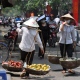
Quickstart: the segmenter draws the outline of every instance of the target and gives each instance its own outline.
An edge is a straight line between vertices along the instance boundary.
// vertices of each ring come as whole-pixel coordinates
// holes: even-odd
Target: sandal
[[[20,77],[24,77],[26,74],[26,72],[22,72],[20,75]]]
[[[20,78],[22,79],[29,79],[29,76],[24,76],[22,77]]]
[[[62,73],[66,73],[65,69],[64,71],[63,69]]]
[[[68,72],[74,74],[75,74],[75,71],[74,71],[70,69],[69,68]]]
[[[26,74],[25,68],[20,75],[20,77],[24,77]]]

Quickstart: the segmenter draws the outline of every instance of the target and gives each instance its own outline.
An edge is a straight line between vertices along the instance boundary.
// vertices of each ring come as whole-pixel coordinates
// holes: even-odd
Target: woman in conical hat
[[[19,34],[22,33],[22,37],[21,41],[19,45],[21,56],[21,60],[24,62],[26,58],[27,55],[27,61],[26,61],[28,65],[31,65],[32,64],[35,51],[35,40],[37,42],[43,54],[44,52],[44,51],[42,43],[37,30],[36,28],[40,27],[39,26],[36,21],[32,18],[28,20],[23,23],[24,25],[24,26],[23,25],[21,29],[19,28],[18,27],[17,31]],[[21,77],[25,77],[25,75],[27,79],[29,77],[29,73],[25,71],[27,70],[24,69],[21,74]],[[27,27],[24,27],[25,25]]]
[[[70,14],[66,14],[60,17],[62,18],[59,19],[63,20],[64,18],[68,18],[74,20],[74,19]]]
[[[60,50],[61,56],[62,58],[66,57],[66,52],[68,56],[68,57],[72,57],[73,55],[73,48],[75,48],[76,44],[75,45],[76,41],[75,32],[74,25],[71,23],[75,20],[74,19],[70,14],[68,14],[61,16],[61,18],[60,19],[64,22],[62,22],[59,29],[60,37],[59,43],[60,45]],[[62,73],[65,73],[67,69],[63,67],[63,69]],[[75,72],[71,69],[69,69],[68,72],[73,73]],[[65,51],[64,52],[64,50],[65,50]]]
[[[23,25],[28,26],[26,27],[38,28],[39,26],[35,20],[34,18],[30,18],[30,19],[24,22]]]
[[[64,15],[62,16],[61,16],[60,20],[64,22],[66,19],[70,19],[71,20],[71,24],[76,25],[77,25],[77,22],[69,13]]]

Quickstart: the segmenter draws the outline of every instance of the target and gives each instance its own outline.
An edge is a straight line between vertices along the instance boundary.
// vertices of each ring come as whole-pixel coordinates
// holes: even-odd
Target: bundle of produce
[[[80,58],[73,57],[71,58],[62,58],[58,59],[60,60],[60,63],[64,68],[71,69],[75,68],[80,66]]]
[[[9,60],[11,61],[4,62],[2,63],[2,67],[10,71],[21,71],[23,66],[21,61],[17,61]]]
[[[47,74],[50,70],[50,66],[45,64],[31,64],[33,65],[28,65],[25,67],[28,73],[29,72],[30,74],[37,75],[43,75]]]

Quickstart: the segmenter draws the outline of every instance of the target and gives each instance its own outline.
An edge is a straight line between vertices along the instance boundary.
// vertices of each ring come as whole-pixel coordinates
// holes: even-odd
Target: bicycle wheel
[[[14,41],[12,40],[10,40],[8,46],[9,53],[10,52],[12,52],[14,48]]]
[[[8,49],[6,44],[2,42],[0,42],[0,63],[2,63],[2,62],[7,60],[9,55]]]

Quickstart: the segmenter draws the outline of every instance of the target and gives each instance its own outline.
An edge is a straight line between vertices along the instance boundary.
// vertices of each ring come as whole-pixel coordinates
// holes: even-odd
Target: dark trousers
[[[43,37],[42,43],[44,48],[44,52],[45,54],[46,45],[47,41],[46,37],[45,39]],[[43,55],[40,49],[39,47],[38,57],[42,56],[40,57],[44,58],[44,54]]]
[[[16,35],[14,42],[14,49],[15,49],[18,37],[18,35]]]
[[[68,57],[72,57],[73,55],[73,45],[71,44],[61,44],[60,42],[60,51],[62,59],[64,57],[66,57],[66,54]],[[65,70],[67,69],[63,67],[63,70]],[[67,54],[66,53],[67,51]]]
[[[27,52],[20,50],[21,54],[21,60],[24,62],[26,58],[27,65],[31,65],[32,64],[35,51],[35,50],[31,52]],[[26,76],[29,76],[29,74],[30,73],[26,72]],[[27,59],[26,57],[27,55]]]

